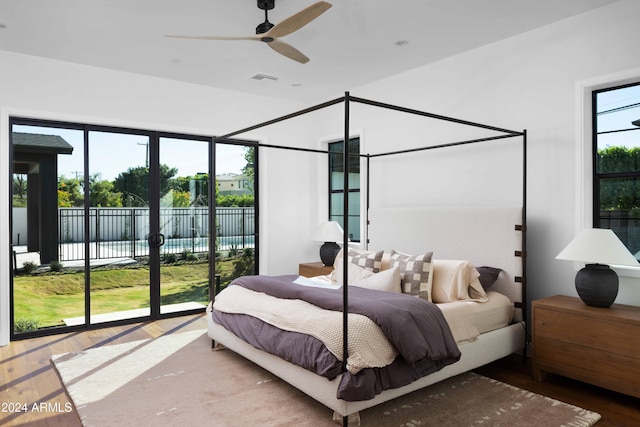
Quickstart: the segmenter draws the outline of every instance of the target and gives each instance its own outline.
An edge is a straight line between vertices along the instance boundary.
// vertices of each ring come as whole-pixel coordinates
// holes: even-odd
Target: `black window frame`
[[[640,166],[635,170],[620,170],[605,172],[601,171],[600,156],[598,148],[599,136],[613,133],[624,132],[640,131],[640,124],[635,125],[631,123],[619,129],[600,130],[598,126],[598,118],[600,114],[613,112],[626,108],[636,108],[635,103],[615,109],[598,111],[598,95],[607,92],[633,87],[640,86],[640,81],[631,83],[604,88],[592,91],[592,112],[591,116],[592,122],[592,174],[593,178],[592,227],[597,228],[608,228],[614,231],[632,253],[640,253],[640,236],[636,237],[629,231],[635,228],[628,225],[629,221],[637,222],[636,228],[640,231],[640,203],[637,208],[638,219],[632,219],[633,215],[624,214],[624,209],[616,210],[603,210],[601,197],[602,187],[608,182],[620,181],[620,185],[636,179],[640,187]],[[637,119],[640,120],[640,114]]]
[[[333,188],[332,172],[342,172],[344,164],[342,155],[344,140],[339,140],[328,143],[328,149],[329,153],[328,158],[328,187],[329,191],[328,200],[328,216],[330,220],[335,220],[343,227],[343,212],[335,213],[333,211],[332,200],[335,195],[344,195],[344,189],[342,185],[338,188]],[[349,140],[349,149],[350,157],[348,174],[357,173],[359,177],[361,172],[360,163],[360,137],[351,137]],[[356,214],[348,214],[348,218],[358,218],[357,238],[354,238],[353,227],[349,227],[350,232],[349,237],[350,241],[358,243],[361,242],[361,224],[362,216],[360,211]],[[353,188],[350,186],[348,190],[349,194],[357,194],[361,199],[361,190],[360,181],[358,178],[358,188]]]

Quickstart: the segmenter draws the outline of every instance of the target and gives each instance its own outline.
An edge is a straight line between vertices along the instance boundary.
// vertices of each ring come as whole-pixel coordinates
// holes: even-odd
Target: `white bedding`
[[[330,352],[341,361],[343,357],[343,317],[341,312],[322,309],[305,301],[299,300],[280,299],[260,292],[256,292],[239,286],[230,286],[217,296],[214,305],[215,309],[226,313],[250,315],[281,329],[310,335],[322,341]],[[398,353],[388,340],[379,326],[364,315],[356,314],[349,314],[349,329],[347,370],[356,375],[361,369],[373,367],[383,367],[392,363]]]

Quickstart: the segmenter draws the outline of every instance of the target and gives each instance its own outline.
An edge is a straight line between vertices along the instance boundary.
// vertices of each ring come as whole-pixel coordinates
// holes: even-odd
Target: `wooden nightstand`
[[[322,262],[311,262],[307,263],[299,263],[299,275],[306,277],[311,277],[331,274],[334,269],[334,266],[324,266]]]
[[[533,375],[536,380],[543,380],[546,372],[554,373],[630,395],[640,398],[640,307],[615,304],[608,308],[598,308],[585,305],[579,298],[564,296],[555,296],[532,302],[533,366]]]

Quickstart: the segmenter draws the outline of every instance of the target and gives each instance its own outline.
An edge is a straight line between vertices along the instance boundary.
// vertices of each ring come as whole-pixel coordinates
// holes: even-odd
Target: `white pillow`
[[[473,265],[469,262],[464,260],[447,260],[433,259],[433,275],[432,294],[433,302],[438,303],[443,303],[462,300],[470,301],[485,302],[489,300],[478,279],[480,275]]]
[[[391,292],[401,293],[401,279],[400,272],[398,267],[394,267],[377,273],[373,273],[363,280],[354,282],[352,286],[358,286],[370,289]]]
[[[399,269],[396,267],[376,273],[374,273],[370,270],[354,265],[350,265],[348,273],[349,286],[356,286],[375,290],[401,293],[400,276]],[[339,276],[337,282],[338,284],[342,285],[342,276]]]

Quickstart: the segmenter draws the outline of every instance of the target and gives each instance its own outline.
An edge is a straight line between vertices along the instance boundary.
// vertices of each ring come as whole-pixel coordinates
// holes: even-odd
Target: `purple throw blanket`
[[[344,371],[338,393],[338,398],[351,401],[371,399],[383,390],[408,384],[423,376],[437,371],[459,360],[460,352],[441,311],[433,304],[415,297],[402,294],[371,290],[357,287],[349,287],[349,312],[367,316],[379,326],[399,353],[395,361],[387,367],[366,369],[354,375]],[[250,316],[221,313],[215,310],[212,314],[215,321],[222,324],[241,338],[255,346],[332,379],[340,372],[340,362],[315,338],[292,332],[283,331]],[[297,276],[247,276],[236,279],[230,286],[239,286],[285,299],[300,299],[328,310],[343,311],[343,290],[301,286],[293,283]]]

